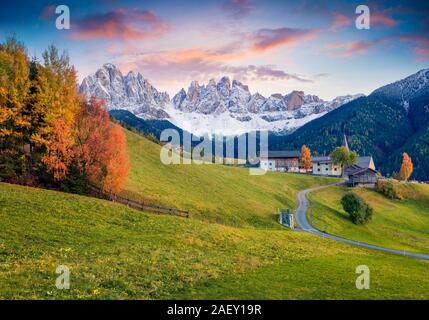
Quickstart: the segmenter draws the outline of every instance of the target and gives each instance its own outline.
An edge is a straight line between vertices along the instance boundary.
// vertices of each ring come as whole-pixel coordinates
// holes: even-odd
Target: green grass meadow
[[[240,227],[271,228],[278,228],[276,211],[280,208],[295,208],[297,204],[297,191],[315,186],[334,183],[336,179],[324,177],[317,177],[291,174],[268,173],[261,176],[249,176],[249,169],[237,167],[208,164],[176,165],[163,165],[160,160],[160,146],[149,141],[134,133],[127,132],[127,146],[132,166],[128,182],[127,181],[123,195],[138,199],[143,194],[150,202],[191,211],[194,219]]]
[[[410,184],[409,188],[413,188],[414,199],[392,200],[385,197],[374,190],[366,189],[353,189],[341,187],[331,187],[310,193],[309,197],[311,205],[308,214],[309,219],[313,226],[322,231],[355,240],[381,246],[414,252],[429,254],[429,185]],[[372,219],[367,225],[356,225],[352,223],[347,214],[342,208],[340,201],[342,196],[348,192],[354,192],[363,198],[375,211]]]
[[[297,207],[296,195],[298,191],[309,187],[331,183],[336,180],[300,175],[273,173],[262,176],[249,176],[248,171],[242,168],[210,165],[164,166],[159,162],[159,147],[136,134],[127,132],[128,147],[133,168],[123,194],[137,198],[144,194],[144,199],[160,204],[193,211],[193,217],[189,219],[146,213],[118,204],[94,198],[0,183],[0,299],[278,299],[429,299],[429,262],[355,247],[284,228],[277,224],[275,212],[278,207]],[[363,264],[371,269],[371,290],[359,290],[355,288],[356,267]],[[57,265],[66,265],[71,269],[70,290],[58,290],[55,286]],[[422,220],[420,236],[424,235],[426,220]]]

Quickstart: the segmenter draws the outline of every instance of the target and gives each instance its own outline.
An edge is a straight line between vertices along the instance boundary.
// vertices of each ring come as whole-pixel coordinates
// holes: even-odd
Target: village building
[[[341,176],[342,172],[341,165],[333,162],[331,158],[328,156],[324,156],[320,157],[313,157],[312,160],[312,173],[316,175],[333,176]]]
[[[309,173],[302,168],[300,161],[301,151],[293,150],[287,150],[285,151],[269,151],[265,156],[261,154],[260,161],[260,168],[270,171],[285,172],[294,172]],[[372,156],[360,156],[354,165],[350,166],[345,169],[344,175],[348,180],[349,186],[365,186],[370,187],[374,186],[378,178],[379,174],[375,167],[375,164]],[[312,171],[311,173],[315,175],[339,177],[343,176],[343,172],[341,164],[335,162],[328,156],[314,156],[312,159]],[[342,146],[349,150],[349,146],[345,135]]]
[[[300,151],[294,150],[289,150],[287,151],[269,151],[267,155],[261,155],[260,162],[260,168],[270,171],[287,172],[300,172]]]
[[[349,171],[348,176],[348,182],[349,186],[354,187],[375,187],[376,184],[379,176],[379,173],[375,170],[371,168],[359,168],[361,169],[357,169],[354,171]]]

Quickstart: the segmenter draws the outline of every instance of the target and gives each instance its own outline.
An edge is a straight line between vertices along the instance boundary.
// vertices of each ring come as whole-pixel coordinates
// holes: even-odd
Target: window
[[[328,171],[329,169],[327,166],[325,170]]]

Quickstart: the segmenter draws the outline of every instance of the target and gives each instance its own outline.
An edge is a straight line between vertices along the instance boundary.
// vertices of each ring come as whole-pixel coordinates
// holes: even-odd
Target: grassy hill
[[[296,205],[295,195],[298,190],[311,186],[328,183],[333,180],[300,175],[271,173],[264,176],[249,176],[247,169],[212,165],[176,166],[162,166],[159,161],[159,147],[135,134],[127,133],[128,144],[132,165],[131,174],[124,193],[137,198],[137,192],[146,195],[151,201],[193,211],[194,219],[186,219],[145,213],[117,204],[93,198],[0,183],[0,299],[104,299],[119,298],[123,299],[236,298],[290,299],[331,298],[357,299],[376,298],[396,299],[403,298],[429,299],[429,280],[427,273],[429,262],[357,248],[304,233],[289,230],[276,225],[275,208]],[[71,290],[57,290],[55,286],[55,270],[58,265],[67,265],[71,272]],[[371,290],[356,290],[356,267],[363,264],[369,266],[371,271]]]
[[[208,298],[262,298],[266,299],[293,298],[406,298],[429,299],[428,262],[355,248],[303,233],[286,230],[262,230],[250,228],[238,228],[195,220],[146,214],[120,205],[97,199],[0,183],[0,299],[7,299],[105,299],[110,298],[137,299]],[[355,289],[355,267],[364,263],[372,269],[371,290],[364,291]],[[69,266],[71,273],[71,290],[57,290],[55,286],[55,269],[59,264]]]
[[[295,208],[297,204],[297,191],[319,185],[334,183],[336,180],[331,178],[307,176],[292,174],[282,174],[268,173],[262,176],[249,176],[249,170],[245,168],[214,165],[163,165],[160,161],[160,146],[149,141],[134,133],[127,132],[127,146],[131,162],[131,170],[129,179],[125,187],[124,195],[133,198],[138,198],[138,194],[147,196],[148,201],[191,211],[195,219],[237,226],[242,226],[264,228],[279,228],[276,219],[276,212],[278,208]]]
[[[363,226],[354,225],[349,219],[347,214],[342,208],[340,201],[341,197],[351,189],[340,187],[332,187],[314,192],[309,195],[311,206],[308,215],[313,226],[322,231],[332,234],[341,236],[355,240],[387,247],[421,253],[429,254],[429,185],[408,184],[408,188],[413,192],[413,198],[404,200],[390,200],[373,190],[363,189],[352,189],[374,208],[374,215],[372,221]]]

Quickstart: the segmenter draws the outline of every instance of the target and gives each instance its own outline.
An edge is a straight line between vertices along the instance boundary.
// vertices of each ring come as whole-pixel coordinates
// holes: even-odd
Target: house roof
[[[371,163],[372,157],[370,156],[365,156],[361,157],[358,157],[357,160],[356,164],[350,167],[356,167],[356,166],[360,168],[369,168]],[[319,157],[314,157],[312,158],[312,162],[328,163],[332,163],[333,162],[331,158],[328,156],[321,156]]]
[[[360,169],[359,169],[353,172],[348,174],[350,176],[356,176],[364,173],[368,171],[370,171],[374,173],[375,174],[379,173],[377,171],[370,168],[362,168]]]
[[[362,157],[358,157],[356,165],[357,165],[362,168],[369,168],[372,158],[371,156],[364,156]]]
[[[328,163],[332,163],[332,161],[330,157],[328,156],[321,156],[317,157],[312,157],[312,162]]]
[[[301,151],[293,150],[287,150],[285,151],[269,151],[268,154],[268,158],[300,158],[301,153],[299,152]]]

